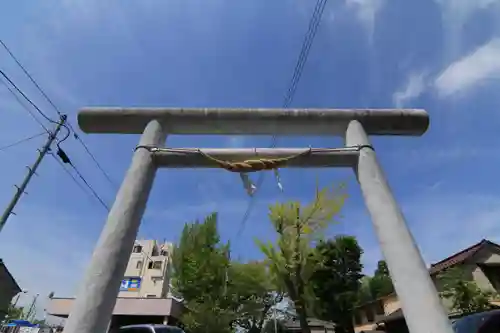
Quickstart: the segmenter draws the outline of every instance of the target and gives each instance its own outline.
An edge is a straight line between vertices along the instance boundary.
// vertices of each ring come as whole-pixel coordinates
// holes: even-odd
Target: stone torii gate
[[[352,167],[357,177],[385,259],[411,333],[449,333],[453,332],[424,262],[391,191],[367,135],[399,135],[420,136],[427,130],[429,123],[428,114],[423,110],[400,109],[388,110],[287,109],[218,109],[186,108],[87,108],[79,112],[78,119],[80,128],[87,133],[143,134],[134,153],[130,167],[119,190],[95,249],[64,331],[68,333],[98,333],[105,332],[111,316],[119,289],[154,179],[157,168],[227,167],[227,161],[237,162],[259,158],[274,159],[275,164],[284,167]],[[199,134],[264,135],[340,136],[345,138],[345,147],[338,148],[268,149],[203,149],[191,148],[175,149],[163,148],[167,134]]]

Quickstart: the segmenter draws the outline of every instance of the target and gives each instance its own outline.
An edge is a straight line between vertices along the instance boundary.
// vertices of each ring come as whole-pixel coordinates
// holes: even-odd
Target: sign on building
[[[134,277],[132,278],[126,278],[122,280],[120,288],[120,291],[137,291],[140,289],[141,279],[140,277]]]

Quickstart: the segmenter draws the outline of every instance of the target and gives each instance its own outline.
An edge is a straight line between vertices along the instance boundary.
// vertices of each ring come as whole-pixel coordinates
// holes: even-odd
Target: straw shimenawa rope
[[[249,172],[253,172],[265,170],[271,170],[276,169],[281,167],[291,160],[311,153],[311,149],[308,149],[303,152],[284,158],[268,159],[263,158],[250,160],[246,160],[237,162],[232,162],[221,160],[207,154],[200,150],[197,150],[200,154],[216,163],[221,167],[231,172],[245,173]]]

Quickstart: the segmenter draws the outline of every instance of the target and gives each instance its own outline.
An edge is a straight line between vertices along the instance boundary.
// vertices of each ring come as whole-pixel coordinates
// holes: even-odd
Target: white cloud
[[[500,78],[500,39],[497,38],[490,41],[469,54],[448,66],[435,80],[435,86],[440,96],[445,97],[467,90],[490,79],[496,79]]]
[[[427,265],[441,260],[485,238],[494,242],[500,242],[500,225],[498,221],[500,217],[500,196],[490,196],[477,193],[453,192],[441,192],[433,185],[414,197],[399,201],[406,220],[425,261]],[[372,274],[378,260],[383,259],[369,216],[363,209],[352,212],[347,212],[345,222],[355,226],[349,233],[357,237],[359,243],[364,250],[364,254],[362,259],[366,274]]]
[[[500,241],[500,226],[498,222],[500,215],[500,197],[486,195],[478,193],[444,193],[430,189],[413,200],[403,205],[403,210],[411,226],[412,231],[427,263],[432,263],[442,259],[485,238],[495,242]],[[453,242],[445,241],[452,238]]]
[[[450,19],[453,17],[454,21],[463,25],[468,18],[475,12],[478,10],[482,10],[487,9],[491,6],[500,4],[500,0],[477,0],[473,1],[465,0],[435,0],[441,7],[443,11],[443,16]]]
[[[461,51],[461,46],[462,34],[464,26],[475,13],[483,10],[490,9],[494,6],[500,6],[500,0],[476,0],[472,1],[468,0],[435,0],[437,4],[441,7],[443,27],[445,36],[444,40],[445,44],[445,57],[450,58],[456,57]]]
[[[373,38],[375,28],[376,16],[383,6],[386,0],[346,0],[346,5],[351,8],[353,8],[356,12],[357,17],[360,22],[364,27],[367,33],[370,40],[370,42]]]
[[[426,74],[421,72],[422,73],[414,73],[416,72],[410,74],[406,83],[405,87],[398,91],[393,94],[393,104],[397,107],[403,107],[405,103],[420,96],[426,88]]]

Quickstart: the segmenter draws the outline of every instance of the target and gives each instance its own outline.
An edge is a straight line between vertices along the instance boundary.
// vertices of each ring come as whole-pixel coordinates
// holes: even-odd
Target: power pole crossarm
[[[60,121],[57,125],[53,133],[50,133],[48,138],[41,151],[39,151],[39,155],[36,160],[34,164],[27,169],[29,170],[22,183],[19,187],[16,187],[16,192],[4,211],[0,219],[0,232],[1,232],[7,221],[10,215],[12,214],[15,207],[28,185],[43,159],[49,150],[57,135],[67,119],[65,115],[60,117]]]

